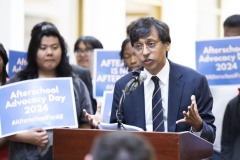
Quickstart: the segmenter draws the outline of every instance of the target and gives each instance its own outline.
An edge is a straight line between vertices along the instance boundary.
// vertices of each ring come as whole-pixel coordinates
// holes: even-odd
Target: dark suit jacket
[[[82,80],[85,84],[89,92],[90,96],[93,109],[93,113],[97,112],[96,111],[97,103],[96,99],[93,98],[93,87],[92,83],[90,70],[86,68],[82,67],[78,65],[70,65],[72,66],[72,70],[74,74]]]
[[[212,113],[213,99],[206,78],[192,69],[169,61],[170,63],[169,87],[168,108],[168,131],[173,132],[190,131],[191,126],[186,123],[181,123],[176,126],[176,121],[180,119],[184,118],[183,111],[187,111],[187,107],[191,104],[191,95],[195,95],[196,97],[198,109],[200,115],[203,121],[203,128],[202,132],[201,137],[213,143],[215,138],[216,127],[213,125],[215,118]],[[145,117],[144,87],[142,83],[135,91],[129,95],[126,95],[125,100],[123,104],[123,123],[130,125],[136,126],[146,130]],[[117,122],[116,113],[121,96],[124,89],[127,83],[132,77],[133,73],[129,73],[116,82],[114,92],[110,122],[111,123]]]
[[[221,160],[235,160],[239,159],[240,155],[239,148],[240,150],[240,97],[239,95],[230,100],[226,108],[224,116],[222,129],[221,148]]]

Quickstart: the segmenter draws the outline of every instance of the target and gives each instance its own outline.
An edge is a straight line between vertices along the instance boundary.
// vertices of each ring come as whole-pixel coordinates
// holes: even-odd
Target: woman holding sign
[[[78,78],[72,76],[71,66],[68,61],[67,55],[67,51],[64,39],[63,38],[56,27],[51,23],[47,22],[43,22],[35,25],[32,30],[31,34],[31,38],[27,54],[28,63],[25,69],[17,73],[14,78],[10,79],[10,83],[32,79],[43,78],[66,77],[72,77],[74,90],[75,99],[77,115],[78,123],[78,127],[90,128],[86,121],[84,115],[83,117],[82,110],[85,109],[89,111],[87,112],[93,113],[90,99],[89,94],[84,83]],[[26,132],[19,134],[14,135],[9,137],[10,142],[9,153],[9,159],[12,160],[24,160],[22,159],[41,160],[52,159],[52,145],[53,137],[52,130],[47,130],[40,128],[33,128]]]
[[[8,77],[7,71],[6,70],[6,66],[8,62],[8,57],[6,51],[1,43],[0,44],[0,86],[5,85],[7,81]],[[3,160],[7,159],[7,155],[8,151],[7,142],[5,138],[0,138],[0,159]]]

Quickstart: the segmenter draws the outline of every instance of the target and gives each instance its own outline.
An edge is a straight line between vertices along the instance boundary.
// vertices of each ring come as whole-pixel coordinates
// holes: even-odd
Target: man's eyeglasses
[[[83,55],[88,55],[92,53],[93,51],[93,49],[88,48],[84,49],[78,48],[75,52],[75,54],[80,55],[85,54]]]
[[[149,51],[151,52],[155,51],[155,49],[157,45],[158,44],[162,41],[157,42],[153,41],[148,41],[150,42],[145,43],[146,46]],[[144,48],[144,44],[139,43],[135,43],[133,47],[135,53],[140,54],[142,53]]]

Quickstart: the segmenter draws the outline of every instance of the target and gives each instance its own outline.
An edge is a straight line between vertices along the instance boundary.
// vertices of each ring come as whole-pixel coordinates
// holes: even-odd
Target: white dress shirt
[[[160,80],[159,82],[161,90],[162,101],[161,101],[163,108],[164,123],[165,131],[165,132],[169,131],[167,129],[167,122],[168,104],[168,95],[169,77],[170,67],[169,62],[167,59],[165,65],[160,72],[156,75],[151,75],[145,68],[144,71],[145,71],[147,75],[147,79],[144,82],[144,89],[145,107],[146,126],[146,130],[150,132],[154,131],[153,130],[152,113],[152,96],[154,89],[154,84],[152,80],[151,79],[152,76],[157,76]]]

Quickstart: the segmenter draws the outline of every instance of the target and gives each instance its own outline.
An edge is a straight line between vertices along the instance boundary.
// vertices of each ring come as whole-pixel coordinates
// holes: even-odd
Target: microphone
[[[145,79],[146,81],[147,75],[144,71],[138,71],[140,70],[136,71],[133,72],[134,76],[132,78],[127,84],[125,88],[126,95],[127,94],[131,94],[134,90],[135,92],[136,88],[142,84]]]

